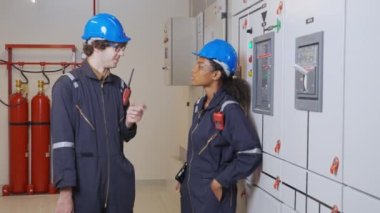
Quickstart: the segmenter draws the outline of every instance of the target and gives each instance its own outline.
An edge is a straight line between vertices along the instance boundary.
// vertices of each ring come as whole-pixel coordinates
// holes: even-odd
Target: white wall
[[[186,101],[188,96],[188,87],[169,87],[164,85],[164,77],[161,69],[163,62],[163,24],[171,16],[188,16],[189,10],[189,4],[187,0],[165,0],[151,1],[147,0],[131,1],[112,0],[104,1],[97,0],[97,12],[109,12],[115,14],[121,21],[127,34],[132,37],[125,54],[118,66],[113,72],[124,79],[128,80],[131,69],[136,68],[132,84],[133,93],[131,98],[132,102],[145,103],[148,107],[145,116],[138,129],[138,136],[124,147],[126,155],[135,165],[137,179],[165,179],[172,178],[179,165],[173,156],[178,155],[178,142],[185,140],[188,122]],[[5,0],[1,2],[0,13],[0,48],[0,59],[7,60],[7,52],[4,48],[5,44],[14,43],[47,44],[75,44],[80,52],[82,44],[81,36],[83,27],[93,11],[93,0],[83,0],[79,1],[71,0],[60,1],[56,0],[44,1],[37,0],[37,4],[33,4],[26,0],[21,1]],[[4,106],[0,106],[0,185],[8,183],[8,157],[8,109]],[[55,51],[51,52],[32,50],[17,50],[14,54],[14,61],[29,60],[48,60],[71,61],[71,51]],[[5,65],[0,65],[0,98],[7,101],[8,81]],[[29,101],[36,92],[36,82],[42,76],[29,74]],[[49,74],[52,83],[60,74]],[[46,93],[50,95],[52,87],[48,85]],[[35,67],[23,67],[27,69],[39,69]],[[18,75],[14,70],[14,80]]]

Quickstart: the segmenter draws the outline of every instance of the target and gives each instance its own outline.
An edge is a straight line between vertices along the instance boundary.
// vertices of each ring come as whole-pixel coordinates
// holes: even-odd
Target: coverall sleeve
[[[137,132],[137,125],[135,124],[133,124],[131,128],[127,128],[125,124],[126,120],[126,113],[129,106],[129,103],[127,106],[123,106],[122,118],[119,124],[120,128],[121,134],[122,139],[126,142],[130,141],[133,137],[134,138]],[[124,81],[123,82],[120,78],[120,81],[122,81],[122,89],[127,88],[127,86]],[[122,98],[123,94],[121,94],[121,98]]]
[[[235,157],[226,167],[222,172],[217,175],[215,179],[224,187],[228,188],[239,180],[247,177],[259,166],[262,160],[262,154],[260,142],[257,133],[239,105],[232,104],[226,108],[224,112],[225,122],[225,128],[221,133],[223,137],[232,147]]]
[[[125,117],[120,125],[121,125],[121,133],[124,141],[127,142],[133,138],[135,137],[137,130],[137,125],[135,124],[133,124],[131,128],[127,128],[125,124]]]
[[[51,143],[52,153],[53,173],[54,183],[57,188],[70,187],[75,187],[77,182],[76,177],[77,173],[75,164],[76,160],[75,149],[75,129],[74,106],[72,90],[73,86],[69,79],[66,81],[65,76],[63,76],[54,84],[52,92],[51,126],[51,132],[52,138]]]

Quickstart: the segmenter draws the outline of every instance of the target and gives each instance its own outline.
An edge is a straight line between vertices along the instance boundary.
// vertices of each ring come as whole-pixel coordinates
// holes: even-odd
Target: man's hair
[[[83,51],[84,53],[87,57],[92,55],[94,51],[95,48],[103,50],[110,46],[111,46],[112,43],[115,43],[105,40],[93,40],[93,41],[89,43],[87,40],[83,45]],[[119,45],[123,47],[124,47],[128,44],[126,42],[124,43],[117,44]]]

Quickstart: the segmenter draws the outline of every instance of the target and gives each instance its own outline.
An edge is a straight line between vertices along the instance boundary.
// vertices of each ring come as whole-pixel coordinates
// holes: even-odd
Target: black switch
[[[267,11],[263,11],[265,12],[261,13],[263,21],[265,22],[266,17],[267,13]]]

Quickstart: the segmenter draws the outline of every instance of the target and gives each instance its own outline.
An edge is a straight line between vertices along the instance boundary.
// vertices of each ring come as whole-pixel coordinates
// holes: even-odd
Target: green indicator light
[[[281,21],[277,18],[276,24],[277,28],[277,32],[279,32],[281,28]]]
[[[249,49],[252,49],[253,47],[253,42],[251,40],[248,45]]]

